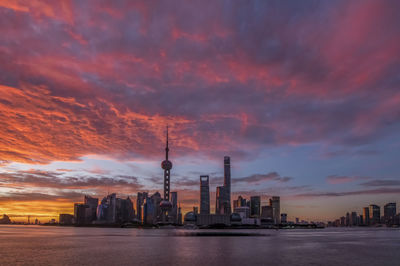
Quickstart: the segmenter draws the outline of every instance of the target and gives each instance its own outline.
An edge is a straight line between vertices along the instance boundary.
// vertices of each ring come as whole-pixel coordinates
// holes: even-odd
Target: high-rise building
[[[340,219],[340,226],[344,227],[345,225],[346,227],[346,219],[343,215]]]
[[[215,213],[218,214],[226,214],[225,211],[226,210],[225,205],[225,193],[226,195],[225,187],[223,186],[218,186],[216,189],[216,204]]]
[[[90,223],[96,220],[97,215],[98,199],[99,198],[94,198],[90,196],[86,195],[84,197],[84,204],[88,206],[87,213],[88,211],[87,215],[86,220],[87,218],[87,223]]]
[[[252,196],[250,199],[250,217],[254,218],[258,218],[260,217],[261,203],[261,197],[259,196]]]
[[[161,221],[162,219],[162,211],[160,205],[162,201],[162,199],[161,194],[157,191],[150,197],[153,203],[154,207],[153,219],[153,223],[156,224],[156,223]]]
[[[368,226],[370,223],[370,218],[369,207],[364,207],[363,210],[364,223],[363,224]]]
[[[144,199],[143,210],[143,215],[142,213],[143,218],[142,223],[145,224],[154,224],[156,217],[154,217],[155,212],[156,214],[155,208],[156,210],[153,200],[152,201],[151,197],[147,197]]]
[[[239,204],[238,200],[233,200],[233,209],[237,208],[238,206],[239,208]]]
[[[356,226],[357,224],[357,218],[358,220],[357,216],[357,213],[355,212],[351,212],[350,219],[350,226]]]
[[[171,192],[171,198],[172,208],[170,212],[171,222],[176,224],[177,223],[178,215],[178,196],[177,192]]]
[[[113,224],[117,222],[117,201],[116,194],[112,193],[103,198],[97,209],[97,220],[106,223]]]
[[[364,220],[363,215],[359,215],[358,221],[358,225],[364,225]]]
[[[87,219],[86,218],[86,214],[87,214],[86,210],[88,207],[87,205],[79,203],[75,203],[74,206],[74,224],[78,225],[82,225],[86,224]]]
[[[142,210],[144,203],[146,196],[147,198],[148,193],[146,192],[138,192],[137,195],[136,212],[137,210],[137,219],[139,222],[143,221],[143,217],[142,216],[143,212]]]
[[[182,225],[182,215],[181,208],[179,205],[178,210],[178,219],[177,223],[178,225]]]
[[[384,207],[384,220],[385,224],[390,226],[395,224],[396,208],[396,203],[387,203]]]
[[[243,207],[247,205],[246,199],[244,198],[240,195],[238,197],[238,203],[240,207]]]
[[[233,202],[234,209],[238,207],[243,207],[247,206],[246,199],[244,198],[240,195],[239,195],[236,201],[235,199]]]
[[[231,214],[231,175],[230,158],[229,156],[225,156],[224,159],[224,178],[225,196],[226,198],[225,199],[226,203],[225,204],[226,212],[223,213],[230,214]]]
[[[376,205],[372,204],[369,206],[370,222],[372,225],[379,224],[380,222],[380,207]]]
[[[128,196],[127,199],[123,199],[119,198],[116,199],[116,219],[115,219],[117,223],[121,223],[130,222],[133,220],[134,216],[134,211],[133,204],[130,198]]]
[[[276,224],[280,224],[280,217],[281,219],[280,210],[280,197],[276,196],[273,196],[270,200],[270,205],[273,209],[273,215],[274,223]]]
[[[350,226],[350,214],[348,211],[346,214],[346,218],[345,222],[346,226]]]
[[[287,222],[287,214],[286,213],[282,213],[281,216],[281,223],[286,224]]]
[[[207,175],[204,175],[200,176],[200,214],[210,214],[210,202],[209,183],[209,176]]]
[[[222,186],[217,187],[216,196],[216,214],[231,214],[231,180],[230,161],[230,157],[225,155],[224,160],[224,185]]]

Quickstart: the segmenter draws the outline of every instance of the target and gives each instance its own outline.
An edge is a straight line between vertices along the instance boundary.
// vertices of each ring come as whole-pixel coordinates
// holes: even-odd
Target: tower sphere
[[[160,202],[160,208],[163,210],[171,210],[172,208],[172,203],[170,201],[166,201],[164,200]]]
[[[161,164],[162,169],[167,170],[173,169],[172,168],[172,162],[168,160],[164,160]]]

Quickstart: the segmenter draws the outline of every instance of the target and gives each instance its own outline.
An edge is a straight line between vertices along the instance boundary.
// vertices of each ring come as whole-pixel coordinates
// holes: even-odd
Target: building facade
[[[231,214],[231,180],[230,161],[230,157],[225,155],[224,160],[224,185],[222,186],[217,187],[216,196],[216,206],[215,210],[216,214]]]
[[[270,205],[273,209],[273,215],[274,223],[276,224],[280,224],[281,220],[280,222],[281,215],[280,217],[280,197],[276,196],[273,196],[270,200]]]
[[[369,207],[370,220],[370,224],[375,225],[380,223],[380,207],[376,205],[371,204]]]
[[[396,203],[387,203],[384,207],[384,220],[385,224],[390,226],[395,224],[396,210]]]
[[[252,196],[250,199],[250,217],[253,218],[258,218],[260,217],[261,205],[261,197],[259,196]]]
[[[363,210],[364,223],[363,224],[367,226],[370,225],[370,218],[369,207],[364,207]]]
[[[204,175],[200,176],[200,214],[210,214],[210,202],[209,183],[209,176],[207,175]]]

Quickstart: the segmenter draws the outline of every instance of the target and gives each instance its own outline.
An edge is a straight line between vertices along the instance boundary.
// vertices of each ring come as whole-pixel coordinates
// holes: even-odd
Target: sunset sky
[[[6,213],[14,220],[26,219],[27,214],[45,221],[60,214],[73,212],[73,202],[82,202],[84,193],[101,198],[114,191],[121,197],[135,196],[138,191],[162,192],[163,173],[160,165],[164,155],[166,124],[170,126],[171,191],[178,191],[178,198],[185,212],[199,203],[199,174],[209,174],[211,181],[211,207],[215,208],[215,187],[223,183],[223,155],[231,156],[233,196],[263,195],[263,206],[271,195],[281,196],[281,209],[292,220],[296,217],[312,220],[336,219],[348,211],[361,212],[361,208],[373,203],[379,205],[400,200],[400,1],[359,0],[349,1],[80,1],[0,0],[0,215]]]

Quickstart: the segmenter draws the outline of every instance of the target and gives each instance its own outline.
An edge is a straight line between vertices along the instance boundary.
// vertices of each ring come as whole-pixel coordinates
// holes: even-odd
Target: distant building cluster
[[[135,214],[132,201],[128,196],[126,199],[117,198],[115,193],[112,193],[103,198],[99,205],[99,199],[84,195],[84,203],[74,203],[74,215],[64,214],[60,214],[59,219],[59,223],[62,225],[66,225],[73,224],[78,225],[101,224],[120,224],[133,221]]]
[[[286,224],[287,222],[287,214],[283,213],[281,215],[280,204],[280,197],[276,196],[272,197],[269,201],[269,205],[265,206],[261,206],[261,196],[253,196],[248,200],[239,195],[238,199],[233,201],[233,211],[232,213],[231,194],[231,174],[230,157],[226,156],[224,158],[224,185],[216,187],[216,199],[215,214],[210,214],[210,200],[209,175],[200,175],[200,211],[194,206],[193,211],[186,214],[184,220],[185,225],[192,225],[201,227],[212,226],[253,225],[257,226],[264,225],[268,226]]]
[[[130,223],[150,225],[154,225],[160,223],[162,220],[162,210],[160,204],[162,200],[160,193],[156,192],[151,196],[146,192],[138,192],[136,202],[136,213],[133,203],[129,197],[125,199],[117,198],[115,193],[110,194],[103,198],[99,205],[99,199],[84,195],[84,203],[74,203],[74,215],[66,214],[60,214],[59,219],[60,225],[78,225],[78,226],[95,224],[100,225],[112,225]],[[177,196],[177,192],[171,192],[172,205],[172,209],[169,213],[168,220],[173,224],[181,224],[182,217],[181,213],[181,209],[178,205]]]
[[[357,212],[353,211],[351,213],[347,212],[345,216],[340,217],[340,218],[333,221],[328,222],[328,226],[340,227],[367,226],[378,226],[385,225],[390,227],[393,226],[400,226],[400,213],[396,213],[396,203],[387,203],[384,207],[383,212],[383,216],[381,216],[381,210],[380,206],[373,204],[363,208],[362,214],[357,214]]]

